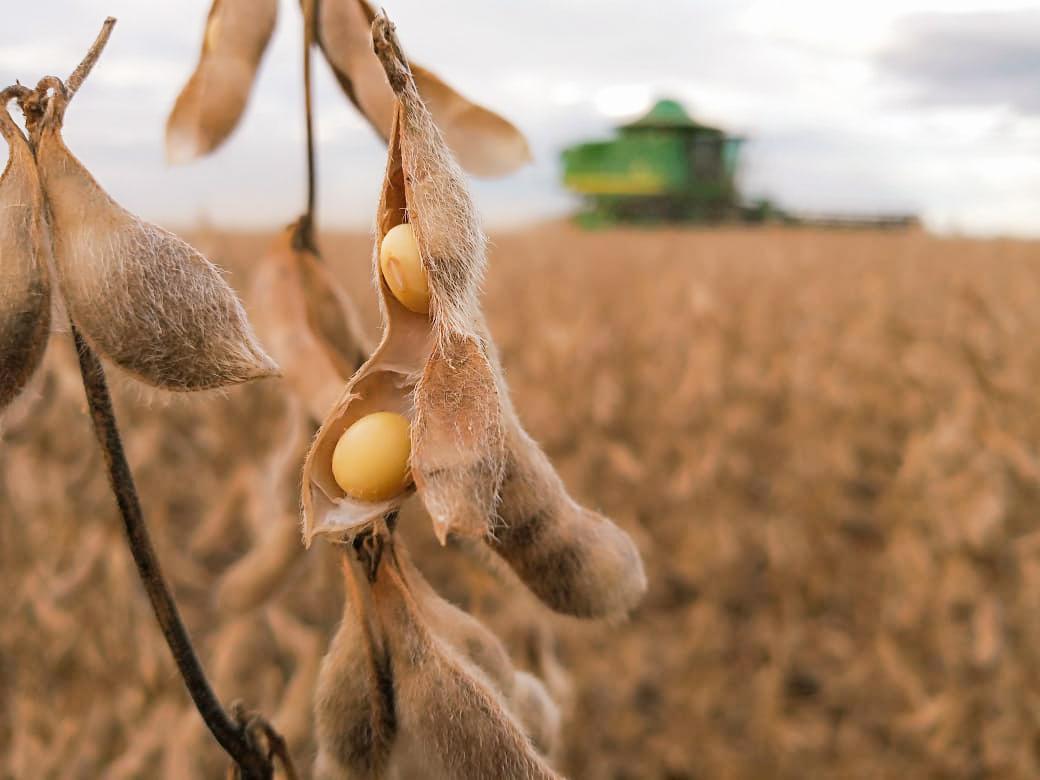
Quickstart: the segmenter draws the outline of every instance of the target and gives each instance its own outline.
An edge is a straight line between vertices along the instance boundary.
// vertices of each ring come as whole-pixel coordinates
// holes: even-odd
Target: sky
[[[529,136],[536,162],[503,180],[474,182],[473,194],[488,226],[513,226],[565,213],[576,203],[559,185],[559,151],[577,141],[610,137],[613,126],[646,110],[657,97],[678,97],[696,118],[748,138],[739,176],[747,197],[768,197],[794,212],[835,214],[917,212],[930,229],[947,234],[1040,236],[1040,3],[993,0],[660,0],[382,0],[409,54],[468,96],[507,116]],[[164,120],[196,61],[209,0],[38,0],[8,5],[0,32],[0,83],[35,83],[44,73],[65,76],[74,67],[108,14],[120,19],[104,57],[70,109],[64,129],[67,144],[118,202],[146,218],[177,229],[206,224],[232,228],[271,228],[295,219],[304,202],[300,18],[295,0],[281,0],[278,26],[241,125],[217,153],[185,166],[167,167],[163,149]],[[372,224],[385,156],[383,145],[340,93],[325,65],[315,58],[321,224],[330,228],[367,228]]]

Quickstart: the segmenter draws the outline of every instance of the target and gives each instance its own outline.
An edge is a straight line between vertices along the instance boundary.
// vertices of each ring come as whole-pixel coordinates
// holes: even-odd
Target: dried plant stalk
[[[167,158],[174,163],[186,162],[211,152],[225,141],[237,125],[248,101],[259,65],[275,26],[278,0],[214,0],[207,19],[203,44],[196,69],[178,97],[167,123],[166,132]]]
[[[353,534],[370,527],[386,512],[397,507],[407,494],[387,502],[364,502],[349,498],[333,479],[330,456],[340,436],[355,420],[373,411],[395,411],[411,419],[411,470],[417,490],[431,516],[439,539],[453,533],[486,539],[543,601],[556,610],[583,617],[618,615],[632,608],[645,591],[646,580],[640,556],[630,538],[607,518],[578,506],[570,497],[546,457],[524,431],[511,404],[496,351],[485,324],[478,297],[485,264],[485,241],[463,179],[420,95],[389,21],[382,17],[373,22],[374,46],[398,99],[377,223],[377,246],[392,228],[407,221],[411,224],[431,291],[431,317],[413,313],[398,302],[382,279],[377,255],[373,263],[384,323],[383,339],[368,362],[356,373],[319,432],[303,467],[304,536]]]
[[[0,318],[0,411],[20,392],[41,362],[48,339],[51,311],[51,289],[48,269],[49,239],[42,217],[44,212],[41,186],[29,142],[7,112],[6,105],[11,98],[28,91],[22,87],[0,91],[0,132],[9,146],[9,158],[0,180]]]
[[[0,247],[29,248],[33,253],[30,265],[19,255],[25,275],[32,281],[33,264],[47,263],[43,247],[49,232],[60,288],[70,315],[84,393],[132,555],[158,622],[191,698],[215,738],[237,765],[236,776],[261,780],[272,777],[271,755],[278,755],[290,777],[295,774],[282,740],[260,716],[232,720],[219,703],[200,664],[153,549],[116,420],[102,365],[88,338],[121,365],[156,384],[177,389],[203,389],[270,373],[274,366],[254,340],[238,300],[209,262],[171,235],[142,222],[115,205],[66,148],[60,134],[67,104],[99,59],[116,20],[110,17],[66,86],[56,76],[43,78],[34,92],[18,86],[4,90],[0,130],[11,144],[15,175],[4,175],[4,194],[26,198],[14,204],[15,232]],[[27,140],[11,121],[5,106],[11,96],[19,98],[31,140]],[[142,743],[115,772],[134,772],[134,765],[147,759],[154,749]],[[24,329],[20,336],[33,350],[39,338]]]
[[[372,52],[370,28],[377,14],[367,0],[317,0],[317,41],[346,95],[384,140],[390,139],[396,100],[386,82],[381,64]],[[515,126],[499,115],[465,98],[428,70],[412,63],[412,68],[419,91],[463,168],[474,175],[488,177],[505,176],[530,161],[531,155],[526,139]]]
[[[262,754],[244,738],[240,727],[229,718],[216,697],[196,655],[174,599],[163,575],[146,526],[130,467],[126,460],[102,365],[94,353],[74,329],[81,373],[96,435],[108,468],[110,483],[118,505],[131,551],[157,620],[192,699],[213,735],[241,769],[243,778],[265,778],[270,776],[271,765]]]
[[[54,79],[35,155],[49,209],[55,262],[60,286],[70,314],[90,344],[121,367],[150,384],[178,391],[210,389],[274,374],[277,368],[256,340],[239,301],[215,267],[206,258],[176,236],[143,221],[121,208],[110,198],[64,144],[61,130],[68,97],[61,83]]]

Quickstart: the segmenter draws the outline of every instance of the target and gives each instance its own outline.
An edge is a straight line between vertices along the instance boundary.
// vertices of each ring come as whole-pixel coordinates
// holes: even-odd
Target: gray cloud
[[[925,104],[1007,106],[1026,114],[1040,114],[1040,9],[1018,11],[948,14],[939,13],[917,14],[907,17],[896,27],[896,39],[879,54],[878,63],[882,70],[901,79],[911,87],[911,100]]]

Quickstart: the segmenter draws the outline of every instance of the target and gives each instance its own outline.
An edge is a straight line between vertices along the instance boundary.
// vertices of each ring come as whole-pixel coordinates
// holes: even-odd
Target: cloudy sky
[[[558,151],[569,142],[610,134],[612,124],[645,110],[656,96],[678,96],[695,116],[748,137],[741,179],[748,195],[767,195],[792,210],[833,213],[915,211],[936,231],[1040,236],[1040,3],[983,0],[714,0],[382,0],[414,59],[432,68],[465,94],[507,115],[528,134],[537,157],[535,165],[503,181],[478,183],[474,191],[489,225],[520,223],[563,212],[574,204],[558,185]],[[194,65],[209,0],[38,0],[8,5],[0,32],[0,84],[69,73],[109,13],[120,20],[104,58],[71,109],[65,126],[68,144],[116,199],[143,216],[177,228],[205,222],[236,227],[269,227],[292,220],[304,201],[299,41],[301,30],[295,0],[282,0],[278,29],[244,120],[229,142],[213,156],[177,169],[165,166],[162,144],[165,116]],[[317,84],[322,221],[326,226],[365,227],[371,224],[383,161],[383,146],[344,100],[322,63]]]

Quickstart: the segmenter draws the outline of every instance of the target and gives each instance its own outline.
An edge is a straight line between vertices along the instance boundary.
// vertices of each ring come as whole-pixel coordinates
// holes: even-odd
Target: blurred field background
[[[548,615],[502,571],[489,572],[466,548],[440,548],[414,499],[401,521],[418,563],[444,594],[480,615],[506,638],[517,664],[546,676],[566,715],[558,766],[573,778],[1028,778],[1040,775],[1040,422],[1034,384],[1040,373],[1040,243],[937,238],[922,232],[879,233],[770,228],[583,232],[561,223],[494,236],[485,302],[521,418],[553,459],[576,498],[608,513],[635,537],[648,566],[650,594],[627,623],[590,626]],[[68,334],[59,334],[30,390],[5,417],[0,457],[0,776],[16,778],[220,777],[222,758],[191,708],[133,570],[91,433]],[[220,697],[260,708],[285,730],[303,767],[309,766],[309,679],[339,616],[341,591],[335,555],[319,542],[271,604],[229,619],[215,584],[257,538],[296,523],[289,417],[278,380],[193,399],[151,396],[111,371],[128,451],[162,561]],[[377,328],[366,235],[328,235],[323,252],[364,314],[369,334]],[[271,236],[202,233],[191,236],[242,292]]]

